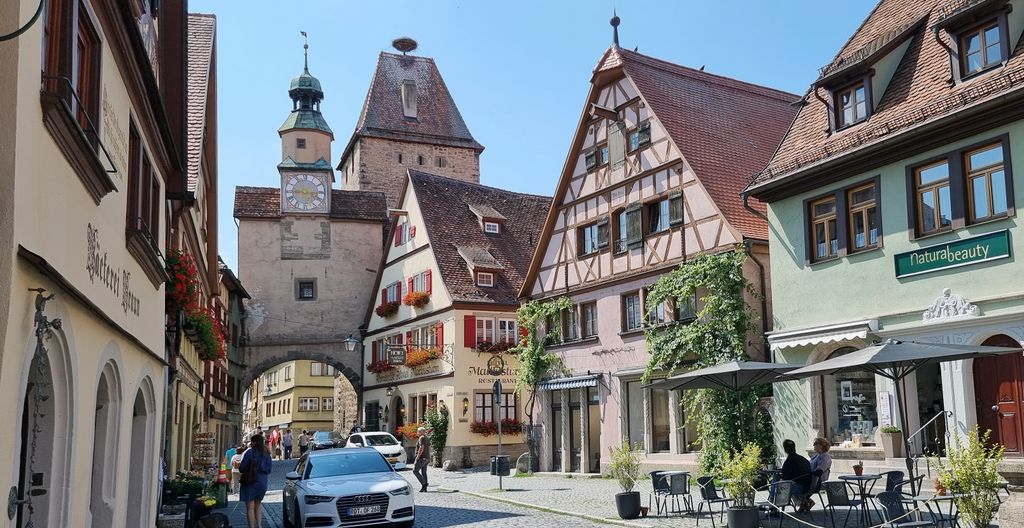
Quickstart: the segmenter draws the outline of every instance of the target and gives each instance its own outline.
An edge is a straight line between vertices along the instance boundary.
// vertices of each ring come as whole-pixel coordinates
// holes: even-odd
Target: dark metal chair
[[[833,528],[836,526],[836,508],[847,508],[847,514],[844,519],[843,528],[847,526],[849,519],[853,512],[861,508],[863,500],[857,499],[851,499],[846,481],[836,480],[834,481],[826,481],[822,483],[822,491],[825,495],[825,501],[823,501],[823,506],[829,514],[831,519]]]
[[[918,476],[900,481],[891,490],[887,489],[886,491],[895,491],[901,494],[905,498],[912,498],[913,495],[911,490],[916,489],[920,494],[923,482],[924,475],[918,475]],[[913,482],[913,486],[909,485]],[[911,487],[905,488],[905,486],[909,486]]]
[[[930,526],[936,525],[931,521],[913,519],[904,506],[904,498],[898,491],[887,491],[878,494],[874,499],[879,505],[885,526],[892,528],[908,528]]]
[[[711,519],[713,527],[715,526],[713,506],[716,504],[721,504],[720,519],[724,519],[725,510],[733,500],[724,496],[719,494],[713,478],[706,476],[697,478],[697,482],[699,489],[701,498],[696,513],[696,517],[697,525],[699,526],[700,515],[704,506],[707,505]]]
[[[666,502],[670,499],[674,501],[675,505],[675,512],[680,512],[684,511],[680,505],[680,497],[682,497],[682,504],[685,508],[685,512],[693,512],[693,507],[692,496],[690,490],[690,473],[676,473],[669,475],[669,484],[670,490]]]
[[[816,470],[811,473],[811,477],[807,491],[803,493],[792,493],[792,502],[796,503],[803,504],[810,500],[810,497],[818,494],[821,489],[823,470]]]
[[[769,500],[756,503],[758,509],[766,510],[770,516],[774,512],[778,514],[778,522],[777,526],[782,527],[783,517],[783,513],[787,507],[794,508],[793,503],[794,496],[793,491],[794,482],[790,480],[780,480],[773,484],[774,488],[774,493],[769,495]]]
[[[669,478],[660,471],[651,471],[650,476],[652,481],[653,489],[649,499],[649,507],[652,499],[655,507],[655,513],[660,516],[664,500],[664,505],[667,511],[668,503],[668,496],[671,491]]]

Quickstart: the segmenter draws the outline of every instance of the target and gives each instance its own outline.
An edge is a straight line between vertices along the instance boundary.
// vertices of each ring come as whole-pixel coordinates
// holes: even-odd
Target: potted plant
[[[999,505],[998,492],[1001,487],[1002,479],[997,469],[997,464],[1003,459],[1004,449],[1002,445],[989,441],[991,431],[980,432],[976,425],[965,435],[966,439],[956,436],[955,446],[947,450],[947,462],[937,457],[929,457],[929,466],[937,467],[941,481],[952,495],[961,519],[966,523],[967,528],[987,528],[992,521]]]
[[[903,458],[903,435],[902,431],[899,427],[892,425],[886,425],[881,428],[880,436],[885,458]]]
[[[641,500],[640,493],[632,490],[641,475],[641,449],[635,449],[626,442],[619,447],[610,447],[611,460],[609,466],[609,475],[618,482],[622,492],[615,495],[615,499],[618,515],[623,519],[637,519],[640,514]]]
[[[863,474],[863,463],[864,462],[860,461],[858,463],[853,465],[852,468],[855,474],[855,475],[860,476]]]
[[[727,517],[729,528],[753,528],[759,525],[759,516],[758,511],[754,504],[755,488],[755,483],[759,475],[759,470],[762,466],[761,449],[758,444],[751,442],[745,444],[741,450],[735,451],[726,455],[722,461],[721,474],[725,481],[724,487],[729,497],[733,498],[735,502],[728,508]]]

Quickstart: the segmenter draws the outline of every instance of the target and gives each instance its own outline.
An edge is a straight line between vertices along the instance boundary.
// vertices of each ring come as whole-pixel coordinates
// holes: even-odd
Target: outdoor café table
[[[782,473],[781,469],[775,468],[777,469],[760,469],[759,471],[765,475],[767,479],[768,490],[769,494],[769,502],[774,500],[775,489],[774,485],[779,479]]]
[[[677,489],[677,479],[690,474],[689,472],[679,470],[661,471],[659,477],[669,479],[669,486],[671,490],[670,496],[684,495],[689,494],[689,490]],[[673,510],[669,509],[669,513],[675,513],[692,512],[688,500],[684,497],[683,503],[685,510]]]
[[[948,494],[944,495],[921,495],[910,498],[915,504],[923,503],[931,516],[937,528],[942,528],[945,526],[951,528],[959,527],[958,519],[959,513],[955,506],[955,500],[963,496],[962,494]],[[943,513],[943,503],[946,503],[946,511]]]
[[[870,510],[868,498],[868,495],[873,488],[875,482],[883,476],[876,474],[863,474],[861,475],[844,475],[837,477],[841,480],[854,483],[858,489],[858,495],[861,500],[861,511],[860,516],[864,526],[868,526],[871,522]]]

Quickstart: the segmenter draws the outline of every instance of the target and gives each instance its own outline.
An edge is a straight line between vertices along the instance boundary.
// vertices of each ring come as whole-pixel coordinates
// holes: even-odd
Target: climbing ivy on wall
[[[743,274],[743,266],[748,256],[742,245],[733,251],[702,255],[681,265],[649,287],[646,298],[646,308],[649,314],[665,301],[673,305],[679,300],[697,297],[697,313],[693,322],[678,322],[665,325],[647,325],[645,332],[650,358],[644,373],[645,384],[654,373],[672,374],[711,366],[732,360],[747,360],[747,342],[755,328],[755,314],[747,304],[745,295],[758,296]],[[701,466],[704,471],[712,471],[718,467],[724,455],[740,446],[740,439],[760,444],[765,459],[773,459],[775,453],[770,422],[763,413],[754,414],[756,405],[761,396],[770,395],[770,388],[764,386],[742,393],[738,412],[734,393],[720,390],[704,389],[683,391],[681,400],[687,423],[695,423],[701,454]]]

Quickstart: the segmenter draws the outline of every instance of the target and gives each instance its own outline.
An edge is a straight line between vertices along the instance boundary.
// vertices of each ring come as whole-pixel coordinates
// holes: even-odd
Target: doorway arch
[[[116,504],[116,475],[121,406],[121,386],[119,373],[115,363],[112,359],[104,365],[97,383],[93,435],[92,469],[89,507],[93,526],[111,526],[115,523],[113,517]]]
[[[151,501],[147,495],[152,491],[141,484],[151,481],[154,436],[155,432],[155,404],[154,393],[151,379],[146,375],[137,390],[132,407],[132,416],[130,425],[128,499],[125,526],[145,526],[151,517],[150,510]]]

